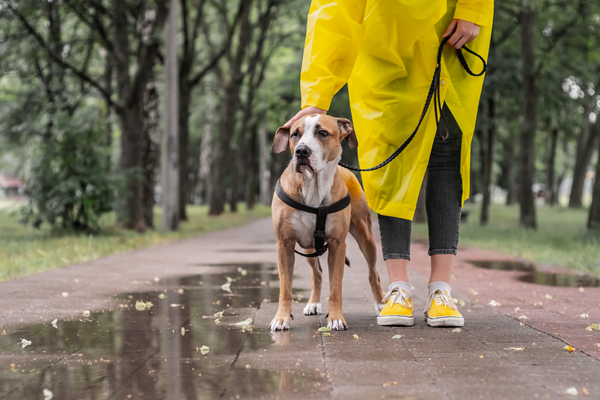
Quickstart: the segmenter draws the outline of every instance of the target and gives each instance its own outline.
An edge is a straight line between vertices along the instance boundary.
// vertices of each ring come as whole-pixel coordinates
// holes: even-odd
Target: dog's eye
[[[329,132],[328,132],[324,130],[319,130],[317,134],[321,137],[325,137],[329,135]]]
[[[299,135],[299,131],[297,130],[295,131],[291,134],[292,139],[293,138],[297,138]]]

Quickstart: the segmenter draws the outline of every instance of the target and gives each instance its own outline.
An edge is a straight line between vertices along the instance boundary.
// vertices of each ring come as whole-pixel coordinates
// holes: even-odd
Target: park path
[[[278,285],[275,261],[275,240],[269,218],[246,226],[46,272],[0,284],[0,399],[42,399],[44,390],[51,391],[55,399],[231,399],[278,398],[368,399],[375,398],[424,399],[571,399],[569,392],[600,399],[599,331],[585,331],[585,327],[599,320],[599,289],[546,287],[516,280],[524,272],[487,270],[475,267],[465,260],[511,260],[497,253],[461,248],[452,286],[466,321],[462,331],[426,327],[421,313],[426,299],[427,263],[426,246],[414,243],[411,277],[417,324],[409,328],[377,327],[365,264],[354,240],[349,238],[348,254],[353,266],[346,269],[343,287],[344,313],[350,329],[324,336],[316,330],[326,324],[325,316],[302,316],[302,309],[309,294],[311,275],[306,260],[297,260],[294,278],[294,319],[290,332],[270,334],[266,329],[277,308]],[[136,310],[137,301],[152,302],[151,309]],[[328,283],[325,278],[323,300],[325,313]],[[573,353],[563,349],[567,342],[577,349]],[[380,260],[378,269],[385,278],[385,264]],[[252,317],[252,332],[242,322]],[[208,353],[202,354],[202,346],[208,346]],[[589,319],[577,316],[588,312]],[[23,339],[32,343],[23,348]],[[50,324],[56,318],[56,329]]]

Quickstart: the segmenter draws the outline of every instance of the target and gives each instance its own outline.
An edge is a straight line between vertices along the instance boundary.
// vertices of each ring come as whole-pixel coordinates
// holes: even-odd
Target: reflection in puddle
[[[584,275],[538,271],[534,264],[516,261],[467,261],[471,264],[481,268],[497,270],[519,271],[528,272],[517,278],[519,281],[549,286],[566,287],[596,287],[600,286],[600,279],[590,275]]]
[[[42,389],[52,390],[55,399],[159,399],[270,398],[289,392],[311,397],[318,390],[326,389],[325,378],[313,371],[282,371],[258,369],[236,363],[241,352],[259,354],[275,342],[265,327],[255,327],[253,332],[244,332],[235,324],[248,318],[255,318],[256,310],[264,300],[269,301],[277,289],[269,287],[274,264],[246,264],[221,267],[220,272],[158,281],[154,291],[143,293],[127,293],[117,296],[119,305],[116,309],[93,313],[88,317],[70,321],[58,321],[58,330],[49,323],[29,326],[0,337],[0,399],[43,399]],[[135,310],[136,301],[152,302],[152,308],[142,311]],[[232,278],[230,295],[221,288],[228,276]],[[23,349],[19,344],[23,337],[33,343]],[[204,356],[197,350],[205,344],[211,350]],[[216,319],[213,314],[223,310],[223,318]]]

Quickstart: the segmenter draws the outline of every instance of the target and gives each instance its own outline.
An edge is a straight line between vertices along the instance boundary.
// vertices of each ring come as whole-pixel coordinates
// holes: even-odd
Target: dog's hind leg
[[[377,250],[373,236],[370,214],[363,218],[358,218],[352,221],[349,232],[357,240],[359,247],[367,262],[368,266],[368,277],[375,303],[377,314],[383,306],[382,302],[383,298],[383,293],[381,287],[379,274],[376,269],[377,255]]]
[[[321,305],[320,301],[322,284],[322,268],[318,257],[308,257],[307,260],[312,269],[312,288],[310,297],[308,302],[304,309],[304,315],[319,315],[321,312]],[[315,251],[313,249],[305,250],[305,254],[309,254]]]

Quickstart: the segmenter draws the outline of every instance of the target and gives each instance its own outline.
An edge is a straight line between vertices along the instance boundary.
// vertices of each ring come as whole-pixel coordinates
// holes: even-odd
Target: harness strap
[[[351,200],[350,193],[340,200],[328,206],[318,207],[310,207],[295,200],[285,192],[281,186],[279,179],[276,184],[275,191],[279,199],[287,205],[300,211],[316,214],[317,218],[314,236],[316,253],[308,254],[301,253],[295,250],[296,253],[305,257],[317,257],[327,252],[328,246],[325,242],[326,235],[325,234],[327,215],[330,214],[341,211],[350,205]]]

